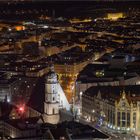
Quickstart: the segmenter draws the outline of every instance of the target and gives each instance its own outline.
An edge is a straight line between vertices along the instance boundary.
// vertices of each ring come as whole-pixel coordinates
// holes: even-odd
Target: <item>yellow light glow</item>
[[[93,20],[89,18],[90,19],[82,19],[74,18],[69,20],[71,21],[69,22],[74,23],[80,23],[91,22]]]
[[[18,31],[25,30],[25,26],[22,26],[18,25],[20,26],[15,26],[16,31]]]
[[[124,18],[124,14],[122,13],[108,13],[107,15],[107,19],[112,20],[118,20],[120,18]]]

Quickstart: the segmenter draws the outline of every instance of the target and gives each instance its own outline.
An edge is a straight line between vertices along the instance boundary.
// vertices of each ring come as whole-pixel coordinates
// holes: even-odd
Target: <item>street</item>
[[[101,131],[107,135],[113,140],[140,140],[140,138],[139,138],[135,136],[130,135],[132,134],[128,134],[126,133],[127,134],[120,133],[106,127],[99,126],[101,127],[97,128],[96,128],[95,124],[92,123],[92,122],[84,120],[83,118],[79,118],[79,122],[90,125],[91,126],[99,130],[100,131]]]

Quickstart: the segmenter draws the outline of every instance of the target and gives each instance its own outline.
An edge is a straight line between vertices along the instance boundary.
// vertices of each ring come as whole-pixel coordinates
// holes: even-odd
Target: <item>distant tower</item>
[[[58,123],[60,118],[59,111],[59,97],[57,89],[58,91],[58,82],[56,73],[54,71],[54,67],[52,66],[51,65],[50,70],[47,75],[46,77],[45,88],[45,95],[44,110],[44,121],[49,123],[56,124]]]

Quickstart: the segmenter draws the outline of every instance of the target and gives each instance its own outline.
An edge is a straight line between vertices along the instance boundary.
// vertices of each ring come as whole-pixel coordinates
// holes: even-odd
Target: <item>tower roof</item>
[[[54,65],[50,65],[49,67],[49,71],[46,76],[46,80],[49,79],[57,78],[57,75],[54,70]]]

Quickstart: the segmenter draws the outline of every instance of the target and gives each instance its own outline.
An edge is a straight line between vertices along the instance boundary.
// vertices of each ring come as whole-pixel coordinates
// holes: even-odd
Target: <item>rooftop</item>
[[[85,60],[87,60],[91,58],[92,56],[93,58],[93,53],[95,52],[83,52],[81,48],[79,47],[75,47],[71,49],[66,51],[52,56],[47,59],[52,60],[55,62],[53,63],[60,64],[72,64],[82,62]]]
[[[107,139],[108,137],[108,136],[99,131],[95,128],[92,127],[88,125],[85,125],[81,123],[72,121],[69,122],[65,121],[67,122],[63,122],[59,124],[58,123],[58,127],[57,125],[58,129],[63,128],[67,128],[69,133],[71,134],[71,138],[74,139],[84,139],[97,138],[102,139],[100,138]]]
[[[132,78],[137,76],[135,72],[136,71],[129,70],[131,69],[121,68],[112,68],[110,67],[111,65],[107,63],[106,64],[100,63],[97,63],[93,64],[89,64],[80,72],[78,76],[77,81],[84,83],[93,82],[93,83],[96,82],[104,82],[115,81],[119,81],[121,77],[125,79],[127,79]]]
[[[131,85],[127,86],[94,86],[88,89],[84,92],[84,95],[86,95],[90,97],[98,96],[97,95],[100,91],[102,99],[106,100],[104,99],[106,99],[110,101],[110,103],[113,103],[114,104],[116,99],[117,101],[120,97],[122,93],[122,91],[125,91],[126,95],[129,99],[129,100],[134,102],[139,101],[140,101],[140,85]]]

